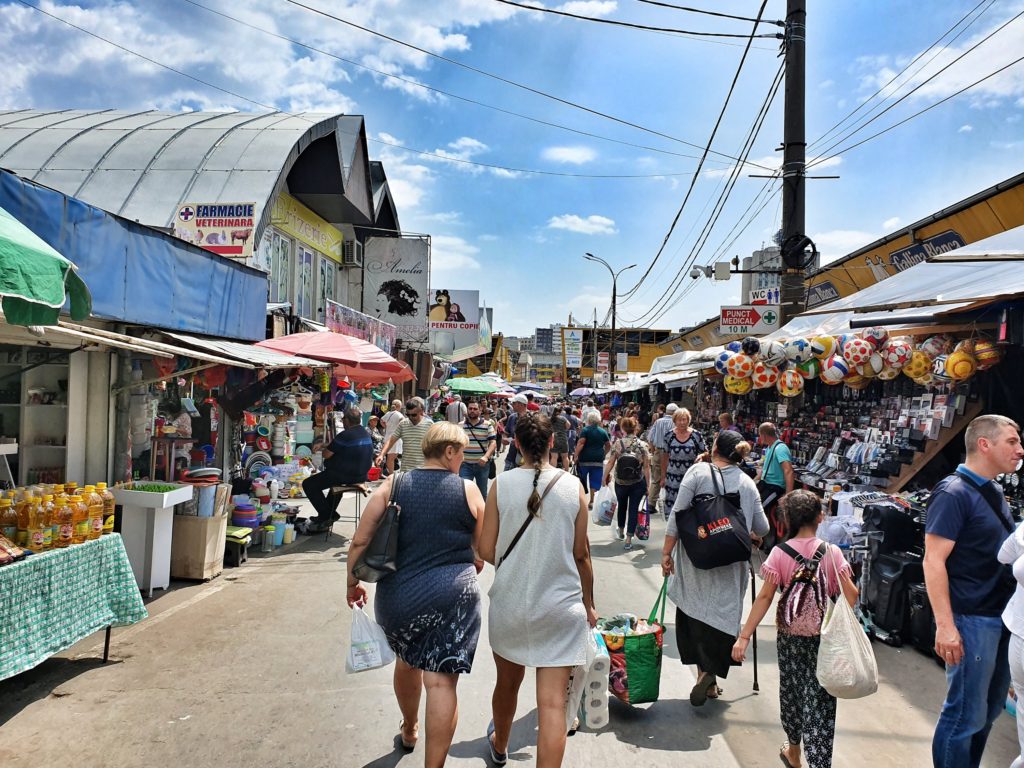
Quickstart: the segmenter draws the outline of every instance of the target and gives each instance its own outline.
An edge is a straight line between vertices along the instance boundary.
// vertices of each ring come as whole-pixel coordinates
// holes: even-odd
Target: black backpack
[[[639,453],[639,440],[635,438],[627,447],[621,439],[622,452],[616,460],[614,470],[616,481],[623,484],[633,484],[643,479],[643,463]]]

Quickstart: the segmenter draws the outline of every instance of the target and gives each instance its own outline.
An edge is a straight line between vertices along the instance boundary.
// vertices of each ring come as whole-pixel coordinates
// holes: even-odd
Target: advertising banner
[[[274,201],[272,212],[272,224],[317,251],[327,256],[336,262],[341,263],[343,237],[342,232],[330,224],[287,193],[281,192]]]
[[[565,363],[566,368],[573,368],[578,369],[582,367],[582,355],[583,335],[582,330],[578,329],[562,328],[562,339]]]
[[[179,206],[173,228],[174,236],[212,252],[228,257],[249,260],[253,255],[255,223],[254,213],[255,203],[190,203]]]
[[[721,334],[740,335],[762,335],[770,333],[778,329],[781,317],[780,307],[776,305],[741,305],[737,306],[722,306],[720,312],[720,330]]]
[[[428,315],[429,327],[433,330],[453,330],[476,331],[479,325],[479,291],[467,290],[457,290],[446,288],[439,288],[430,290],[430,303],[428,307]]]
[[[428,305],[429,244],[426,238],[407,238],[375,237],[367,240],[364,247],[364,264],[363,311],[373,317],[396,326],[398,337],[411,343],[422,344],[428,341],[427,313]]]
[[[391,355],[395,347],[396,335],[396,327],[333,301],[327,299],[326,325],[331,331],[355,337],[372,343],[387,353]]]

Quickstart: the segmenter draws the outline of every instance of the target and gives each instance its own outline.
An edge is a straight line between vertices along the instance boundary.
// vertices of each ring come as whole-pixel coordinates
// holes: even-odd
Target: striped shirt
[[[408,417],[404,419],[395,430],[394,437],[402,441],[403,449],[401,460],[401,470],[410,470],[422,467],[425,461],[422,446],[423,441],[427,433],[435,422],[423,416],[418,424],[414,425]]]
[[[496,440],[496,431],[492,421],[480,417],[476,425],[471,425],[467,419],[462,425],[470,441],[464,449],[464,461],[470,462],[477,461],[482,458],[489,447],[489,441]]]

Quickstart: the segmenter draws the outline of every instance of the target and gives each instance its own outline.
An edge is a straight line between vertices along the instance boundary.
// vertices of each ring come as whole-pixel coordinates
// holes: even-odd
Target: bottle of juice
[[[46,549],[45,542],[45,535],[42,510],[40,501],[42,500],[37,497],[33,497],[29,505],[29,523],[28,534],[29,548],[38,553]]]
[[[64,548],[72,544],[74,532],[73,512],[66,498],[62,496],[54,500],[55,507],[53,515],[53,519],[56,523],[57,534],[53,541],[54,548]]]
[[[73,482],[66,482],[64,485],[64,489],[66,494],[69,498],[74,495],[78,495],[79,493],[77,483]]]
[[[91,485],[86,485],[83,490],[83,500],[86,505],[88,512],[89,531],[87,537],[90,541],[99,538],[102,534],[104,519],[104,506],[102,497],[97,493],[95,487]]]
[[[67,498],[67,495],[65,491],[65,486],[62,484],[55,484],[52,490],[55,502],[61,498]]]
[[[72,544],[78,544],[83,543],[87,540],[90,528],[88,508],[80,495],[72,495],[69,500],[69,507],[72,513],[73,531],[73,535]]]
[[[112,493],[108,489],[106,483],[101,482],[96,484],[96,489],[103,501],[103,528],[102,533],[105,535],[113,532],[115,512],[115,499]]]
[[[18,515],[10,498],[4,498],[0,500],[0,533],[13,543],[17,543],[18,533]]]
[[[18,521],[18,530],[16,543],[20,546],[27,546],[28,542],[28,527],[29,519],[28,514],[29,496],[25,495],[15,503],[15,508]]]
[[[49,549],[53,548],[53,533],[55,522],[53,496],[49,494],[43,496],[41,507],[41,511],[44,536],[44,549]]]

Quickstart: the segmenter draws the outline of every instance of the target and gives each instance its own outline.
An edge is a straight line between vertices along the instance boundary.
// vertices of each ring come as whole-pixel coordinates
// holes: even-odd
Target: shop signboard
[[[280,192],[273,202],[271,222],[274,226],[336,262],[341,264],[343,237],[342,232],[330,224],[287,193]]]
[[[398,338],[421,345],[428,340],[427,315],[428,302],[429,243],[426,238],[372,237],[364,245],[364,265],[363,312],[396,326]]]
[[[628,353],[620,352],[616,354],[616,370],[622,372],[628,371]]]
[[[428,322],[431,330],[441,330],[472,331],[474,336],[479,326],[479,291],[467,290],[456,290],[448,288],[437,288],[429,291]]]
[[[779,287],[772,288],[750,289],[747,304],[756,305],[780,304],[781,291]]]
[[[173,226],[173,233],[176,237],[223,256],[245,260],[251,259],[253,253],[255,225],[255,202],[243,203],[185,203],[178,207]]]
[[[599,352],[597,356],[597,369],[600,371],[607,371],[609,368],[609,352]]]
[[[395,326],[345,306],[337,302],[327,300],[326,325],[331,331],[355,337],[372,343],[387,353],[392,355],[395,345],[397,330]]]
[[[578,329],[562,328],[562,335],[565,364],[566,368],[578,369],[582,367],[582,353],[583,335],[582,330]]]
[[[764,335],[772,332],[779,327],[781,316],[779,305],[740,305],[738,306],[722,306],[720,313],[720,333],[725,334],[748,335]]]

